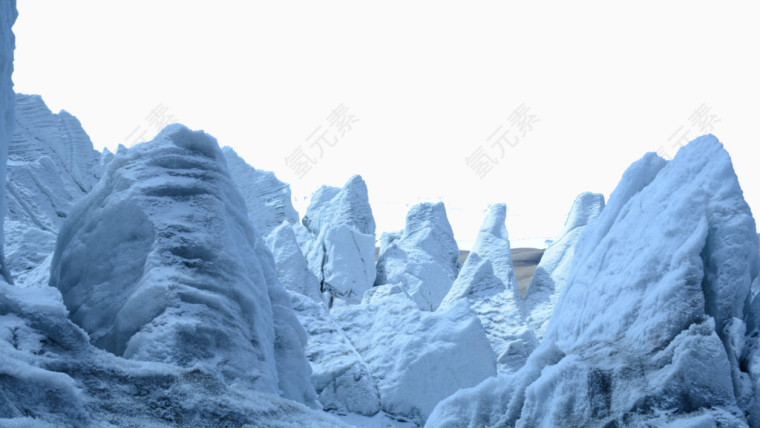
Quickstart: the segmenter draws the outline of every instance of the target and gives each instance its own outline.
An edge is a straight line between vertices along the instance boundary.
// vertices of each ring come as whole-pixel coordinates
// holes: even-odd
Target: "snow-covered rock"
[[[497,356],[499,372],[513,372],[521,367],[538,342],[526,323],[521,307],[522,300],[513,267],[509,240],[505,223],[507,209],[505,204],[496,204],[489,209],[477,236],[476,241],[456,280],[437,310],[444,311],[461,301],[466,301],[479,317],[492,348]]]
[[[57,232],[75,202],[82,198],[97,182],[102,168],[100,162],[101,154],[93,149],[92,143],[76,118],[64,111],[54,115],[47,107],[40,96],[17,94],[14,134],[8,149],[7,190],[8,215],[5,220],[5,228],[9,231],[6,242],[6,259],[12,274],[20,285],[34,284],[39,274],[39,268],[52,253],[54,249]]]
[[[598,216],[604,207],[604,195],[586,192],[577,196],[567,217],[564,227],[558,236],[543,254],[529,285],[526,290],[524,308],[529,325],[539,340],[543,337],[548,322],[558,298],[565,286],[572,263],[575,246],[582,231],[587,224]]]
[[[388,236],[388,240],[378,258],[376,285],[391,284],[400,284],[418,305],[423,310],[432,311],[436,309],[448,292],[457,276],[459,269],[459,251],[442,202],[436,203],[423,203],[413,206],[407,215],[405,228],[400,238]]]
[[[743,354],[735,339],[741,339],[751,286],[760,266],[755,223],[744,200],[728,154],[714,136],[704,136],[683,147],[670,163],[651,153],[630,166],[602,213],[584,229],[576,246],[573,265],[542,342],[520,371],[485,381],[476,388],[462,390],[440,403],[427,422],[431,426],[657,426],[675,423],[704,426],[744,426],[746,413],[752,426],[756,424],[750,369],[733,356]]]
[[[335,307],[332,313],[368,366],[378,390],[383,411],[422,424],[438,401],[460,389],[475,385],[484,379],[495,374],[495,357],[477,317],[463,301],[446,311],[430,312],[421,310],[397,285],[387,285],[373,288],[374,299],[365,300],[364,304]],[[385,293],[374,289],[389,289]]]
[[[323,186],[315,192],[302,222],[311,234],[311,238],[302,249],[306,255],[310,269],[319,279],[322,292],[327,293],[331,298],[338,298],[350,303],[359,303],[364,292],[372,286],[375,280],[375,225],[368,199],[366,184],[359,175],[352,177],[343,188]]]
[[[155,361],[186,367],[201,366],[228,382],[313,405],[316,396],[309,381],[310,369],[302,350],[306,337],[291,308],[290,298],[278,280],[272,256],[249,221],[243,200],[232,182],[216,140],[202,132],[193,132],[180,125],[170,125],[152,141],[120,152],[109,163],[102,180],[72,210],[60,231],[51,270],[50,284],[60,289],[72,320],[84,329],[95,345],[118,356],[145,361]]]
[[[18,15],[16,8],[15,0],[1,0],[0,5],[0,185],[0,220],[5,217],[7,210],[5,182],[6,184],[6,164],[8,153],[8,149],[13,133],[15,110],[15,97],[12,78],[15,43],[15,37],[12,31],[12,27]],[[4,227],[0,221],[0,274],[6,282],[12,282],[11,276],[3,255]]]

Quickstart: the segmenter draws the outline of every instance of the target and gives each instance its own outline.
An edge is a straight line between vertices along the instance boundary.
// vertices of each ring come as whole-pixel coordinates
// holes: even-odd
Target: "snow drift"
[[[542,342],[519,372],[485,381],[476,388],[460,391],[438,405],[428,421],[428,426],[601,426],[662,425],[676,421],[691,426],[706,424],[759,426],[753,380],[758,378],[742,361],[744,344],[752,339],[744,336],[749,307],[751,283],[757,278],[759,264],[756,225],[744,200],[729,157],[715,137],[705,135],[681,149],[670,163],[651,153],[630,166],[601,214],[585,228],[579,239],[565,289],[554,310]]]

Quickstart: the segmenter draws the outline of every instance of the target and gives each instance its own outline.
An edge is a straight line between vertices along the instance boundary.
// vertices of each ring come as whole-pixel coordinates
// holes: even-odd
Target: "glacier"
[[[15,0],[5,0],[0,3],[0,52],[0,180],[3,184],[7,182],[6,172],[9,142],[12,140],[15,117],[15,95],[12,81],[15,38],[12,27],[18,16]],[[4,257],[3,249],[5,236],[4,225],[0,222],[0,274],[6,282],[13,282]],[[0,217],[5,217],[7,210],[6,193],[5,184],[0,189]]]
[[[423,423],[437,402],[462,388],[475,385],[487,378],[496,374],[495,357],[479,320],[466,303],[462,302],[445,311],[430,312],[421,310],[408,294],[397,285],[384,285],[367,293],[361,305],[348,305],[335,308],[333,315],[365,362],[376,383],[383,410],[419,424]]]
[[[14,94],[12,78],[16,5],[14,0],[0,0],[0,209],[2,213],[0,275],[0,426],[125,426],[400,427],[581,426],[760,427],[760,245],[755,221],[742,193],[730,157],[717,138],[709,134],[689,143],[669,162],[651,152],[629,166],[609,199],[590,191],[578,195],[557,238],[545,252],[525,292],[518,287],[507,225],[507,205],[499,202],[488,209],[468,257],[459,265],[460,252],[443,203],[422,202],[409,209],[403,231],[381,233],[379,242],[366,182],[356,174],[341,187],[321,186],[302,217],[293,207],[290,187],[272,172],[254,168],[230,147],[220,148],[214,137],[178,124],[168,126],[149,142],[99,153],[79,121],[65,110],[54,114],[39,95]]]
[[[505,204],[497,204],[490,207],[477,236],[476,240],[458,276],[437,310],[446,310],[461,301],[466,301],[479,317],[492,348],[496,355],[500,372],[513,372],[521,367],[538,342],[533,332],[528,326],[522,309],[523,303],[512,262],[510,244],[505,223],[507,208]]]
[[[6,185],[8,212],[4,220],[5,230],[10,231],[5,243],[6,261],[15,281],[20,285],[31,285],[45,280],[58,231],[74,204],[91,190],[102,173],[103,166],[100,153],[94,150],[92,142],[75,117],[64,111],[53,115],[40,96],[17,94],[15,100],[15,125],[12,139],[8,148],[8,160]]]
[[[451,287],[459,272],[459,250],[446,214],[443,202],[436,203],[421,203],[412,207],[407,214],[405,228],[400,235],[386,235],[377,263],[377,274],[374,285],[399,284],[421,309],[432,312],[439,306]]]
[[[239,383],[264,392],[277,393],[282,390],[285,397],[314,405],[315,395],[308,380],[310,369],[303,354],[305,336],[290,307],[290,301],[276,274],[272,257],[259,234],[251,227],[242,198],[232,183],[223,155],[212,137],[178,125],[165,128],[154,140],[118,154],[109,162],[103,177],[89,194],[75,206],[60,230],[51,267],[50,284],[60,290],[72,319],[86,331],[96,346],[120,356],[147,361],[158,361],[187,366],[200,365],[218,373],[232,384]]]
[[[630,166],[597,219],[588,224],[578,240],[568,280],[549,321],[543,340],[520,371],[487,380],[475,388],[460,391],[440,403],[426,423],[430,426],[545,426],[549,425],[598,426],[663,425],[677,422],[689,427],[707,423],[728,426],[758,425],[751,374],[742,362],[745,323],[753,311],[748,311],[751,284],[757,277],[760,260],[754,219],[743,197],[729,157],[716,138],[708,134],[683,147],[670,163],[651,153]]]
[[[360,302],[364,292],[372,286],[375,280],[375,224],[368,198],[367,186],[362,178],[357,175],[350,178],[343,188],[323,186],[315,192],[301,222],[310,233],[310,239],[300,241],[307,258],[310,269],[320,281],[320,288],[332,306],[335,299],[351,304]]]
[[[567,217],[564,227],[558,236],[545,251],[525,292],[525,302],[523,306],[527,322],[537,338],[542,339],[547,325],[560,294],[564,289],[572,263],[576,243],[583,229],[600,214],[605,204],[603,195],[589,192],[585,192],[577,196]]]

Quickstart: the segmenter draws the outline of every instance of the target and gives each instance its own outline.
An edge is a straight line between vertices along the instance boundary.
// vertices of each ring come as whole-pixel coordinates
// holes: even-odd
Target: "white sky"
[[[305,209],[304,199],[322,184],[341,186],[352,174],[361,174],[367,183],[379,231],[402,229],[407,208],[419,201],[444,200],[456,237],[465,245],[474,238],[488,204],[506,201],[509,211],[507,222],[511,238],[551,237],[560,230],[574,197],[583,190],[610,194],[626,167],[647,152],[675,142],[668,139],[678,130],[693,139],[701,130],[688,119],[704,103],[714,132],[730,152],[746,198],[756,214],[760,208],[760,170],[757,166],[760,114],[760,7],[754,2],[638,2],[623,6],[616,2],[518,2],[334,2],[87,1],[21,0],[15,29],[17,46],[14,79],[17,92],[41,94],[52,110],[65,109],[79,118],[97,148],[114,148],[145,130],[149,140],[158,132],[146,117],[159,105],[189,128],[206,130],[257,168],[275,171],[281,180],[290,183],[301,214]],[[331,148],[323,144],[323,158],[307,138],[319,125],[328,130],[327,115],[342,103],[358,120]],[[505,144],[503,152],[487,138],[501,126],[513,135],[521,130],[507,119],[522,104],[538,119],[513,148]],[[299,147],[316,160],[311,170],[301,180],[283,160]],[[481,180],[464,160],[481,146],[496,162]]]

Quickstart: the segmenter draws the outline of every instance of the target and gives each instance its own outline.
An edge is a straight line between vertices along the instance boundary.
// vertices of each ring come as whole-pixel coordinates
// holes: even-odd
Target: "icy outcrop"
[[[369,416],[374,415],[380,411],[380,400],[375,382],[370,373],[369,369],[339,326],[333,321],[327,308],[324,304],[297,293],[291,292],[293,306],[309,337],[306,350],[306,354],[313,370],[312,381],[319,396],[319,401],[326,411],[351,412]]]
[[[506,204],[496,204],[489,209],[477,236],[476,241],[456,280],[437,310],[441,311],[446,310],[461,301],[466,301],[479,317],[492,348],[496,354],[499,372],[513,372],[522,366],[530,353],[539,344],[527,325],[521,308],[522,300],[513,267],[509,240],[505,224]]]
[[[418,305],[423,310],[432,311],[436,309],[448,292],[457,276],[459,268],[459,251],[442,202],[436,203],[423,203],[413,206],[407,215],[405,228],[400,239],[390,235],[378,259],[376,285],[391,284],[400,284]]]
[[[366,363],[377,386],[383,411],[423,424],[437,402],[460,389],[475,385],[484,379],[495,374],[495,357],[476,315],[462,302],[445,311],[433,312],[422,311],[397,285],[387,285],[374,288],[369,294],[373,298],[367,299],[360,305],[341,306],[333,309],[332,313]]]
[[[292,310],[290,299],[277,277],[272,256],[248,219],[243,199],[233,185],[223,156],[213,138],[201,132],[193,132],[180,125],[167,126],[153,141],[120,152],[111,160],[100,183],[74,207],[60,231],[52,264],[50,284],[60,289],[72,320],[86,331],[95,345],[116,355],[137,360],[162,362],[183,367],[200,366],[229,382],[313,405],[315,394],[309,382],[310,369],[303,353],[305,335]]]
[[[741,357],[740,361],[746,368],[750,375],[750,381],[753,391],[753,395],[748,397],[746,407],[749,411],[748,419],[753,426],[760,426],[760,294],[755,294],[747,313],[745,330],[746,336],[746,341],[742,350],[739,346],[736,346],[736,354]],[[735,323],[739,326],[738,331],[736,344],[741,346],[741,323]]]
[[[563,229],[551,245],[546,249],[526,291],[525,301],[524,305],[528,322],[530,326],[539,340],[543,337],[548,322],[558,298],[566,283],[572,263],[575,246],[581,233],[585,226],[599,215],[604,207],[604,195],[586,192],[577,196],[568,215]]]
[[[476,388],[462,390],[440,403],[427,422],[431,426],[623,426],[664,425],[672,422],[743,427],[746,414],[751,425],[757,426],[751,369],[735,356],[748,354],[741,348],[751,337],[742,337],[751,284],[757,278],[760,265],[755,225],[726,152],[714,136],[704,136],[683,147],[670,163],[650,153],[629,168],[603,211],[580,235],[565,289],[550,320],[543,341],[519,372],[485,381]]]
[[[47,107],[40,96],[17,94],[15,99],[16,111],[14,134],[8,149],[7,192],[8,214],[5,220],[5,228],[9,231],[6,242],[6,259],[11,272],[19,284],[36,283],[37,272],[54,250],[57,232],[75,202],[82,198],[96,183],[101,172],[101,154],[93,149],[93,145],[77,119],[64,111],[54,115]]]
[[[15,110],[15,97],[12,78],[15,43],[15,37],[12,31],[12,27],[18,15],[16,8],[15,0],[0,0],[0,7],[0,185],[0,220],[5,217],[7,209],[5,184],[6,180],[6,164],[8,153],[8,149],[13,133]],[[0,275],[6,282],[12,282],[10,273],[3,256],[4,228],[0,221]]]
[[[339,298],[349,303],[359,303],[364,292],[372,286],[375,280],[375,224],[369,204],[366,185],[359,175],[352,177],[343,188],[323,186],[315,192],[302,222],[311,235],[310,239],[302,250],[306,255],[310,269],[319,279],[322,291],[331,298]]]
[[[315,235],[327,228],[343,225],[349,226],[364,234],[375,235],[375,224],[368,198],[367,186],[360,176],[356,175],[349,179],[343,188],[323,186],[315,192],[303,220],[303,224]]]
[[[283,223],[273,230],[267,238],[266,243],[273,255],[278,276],[283,285],[289,290],[311,298],[316,301],[322,301],[319,279],[309,270],[308,264],[300,249],[294,230],[290,224]]]
[[[278,180],[273,172],[256,169],[249,165],[229,147],[223,147],[223,152],[231,175],[245,201],[249,216],[253,224],[264,237],[269,236],[274,229],[284,222],[294,225],[299,224],[299,216],[292,204],[290,186]]]
[[[324,413],[279,396],[228,385],[214,373],[201,366],[183,367],[164,363],[129,360],[95,348],[89,342],[86,333],[70,321],[59,291],[51,287],[20,288],[0,283],[0,368],[0,426],[149,426],[153,427],[200,426],[302,426],[328,427],[344,426],[341,422]]]

